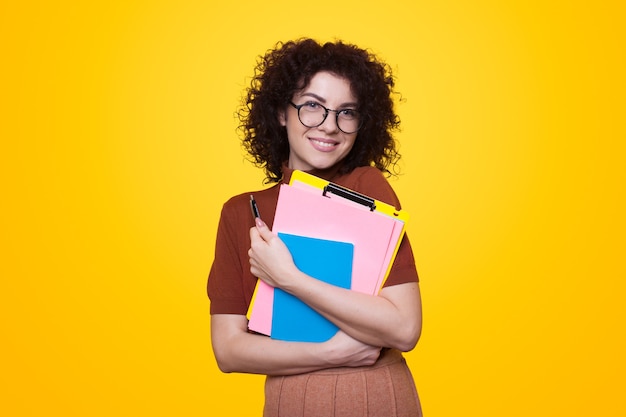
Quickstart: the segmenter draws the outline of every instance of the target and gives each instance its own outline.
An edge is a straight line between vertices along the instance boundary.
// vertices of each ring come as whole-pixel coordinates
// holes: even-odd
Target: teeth
[[[316,140],[313,139],[311,140],[320,146],[325,147],[331,147],[335,146],[334,143],[324,142],[323,142]]]

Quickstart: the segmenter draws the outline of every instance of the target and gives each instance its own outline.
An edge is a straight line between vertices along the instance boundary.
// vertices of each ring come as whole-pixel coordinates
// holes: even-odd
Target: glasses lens
[[[357,131],[360,126],[360,119],[358,114],[356,110],[348,109],[338,111],[337,116],[337,121],[339,129],[346,133],[353,133]]]
[[[324,108],[320,105],[316,103],[308,103],[299,108],[299,117],[302,124],[308,127],[316,127],[323,123],[325,116],[326,112]]]

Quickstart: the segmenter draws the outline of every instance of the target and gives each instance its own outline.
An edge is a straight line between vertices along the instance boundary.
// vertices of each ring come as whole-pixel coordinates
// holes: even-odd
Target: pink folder
[[[394,207],[379,201],[373,200],[375,209],[373,210],[370,207],[354,201],[329,192],[324,194],[328,198],[334,199],[338,202],[369,211],[374,211],[374,213],[378,215],[390,217],[394,220],[394,227],[391,238],[391,242],[396,242],[395,246],[390,245],[387,251],[384,264],[388,268],[381,270],[376,287],[377,290],[381,289],[387,277],[394,260],[402,238],[405,232],[405,225],[409,215],[403,211],[399,211]],[[327,182],[300,171],[294,171],[290,185],[297,188],[305,189],[318,194],[323,191],[322,185],[327,185]],[[308,184],[307,180],[313,182]]]
[[[393,218],[354,204],[347,204],[340,198],[329,198],[322,195],[320,190],[312,190],[306,187],[281,185],[273,227],[274,234],[280,232],[321,239],[352,243],[354,247],[351,290],[369,294],[376,294],[392,260],[398,237],[397,222]],[[274,289],[259,279],[249,314],[249,329],[264,334],[271,335],[273,295]]]

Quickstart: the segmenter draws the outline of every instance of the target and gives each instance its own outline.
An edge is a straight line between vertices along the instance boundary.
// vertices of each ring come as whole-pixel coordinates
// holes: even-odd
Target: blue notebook
[[[351,285],[352,266],[354,245],[350,243],[306,237],[282,233],[277,234],[288,248],[298,269],[310,276],[325,282],[344,288],[349,289]],[[278,340],[308,342],[322,342],[326,341],[336,334],[338,330],[336,326],[303,302],[294,296],[276,288],[274,292],[271,337]]]

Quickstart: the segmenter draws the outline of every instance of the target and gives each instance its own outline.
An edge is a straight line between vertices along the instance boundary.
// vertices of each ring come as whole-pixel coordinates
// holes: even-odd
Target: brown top
[[[210,314],[246,314],[254,291],[257,279],[250,272],[248,252],[250,245],[249,229],[255,225],[249,205],[251,192],[231,197],[223,206],[218,227],[214,260],[209,276],[207,289],[210,300]],[[335,169],[328,171],[310,171],[310,173],[342,186],[392,205],[399,209],[401,208],[397,196],[381,172],[373,167],[360,167],[347,174],[339,175]],[[413,255],[408,238],[405,233],[390,273],[384,285],[385,287],[410,282],[419,282]],[[279,183],[268,189],[253,192],[262,219],[272,228],[278,197]],[[283,183],[288,183],[293,170],[283,167]]]

